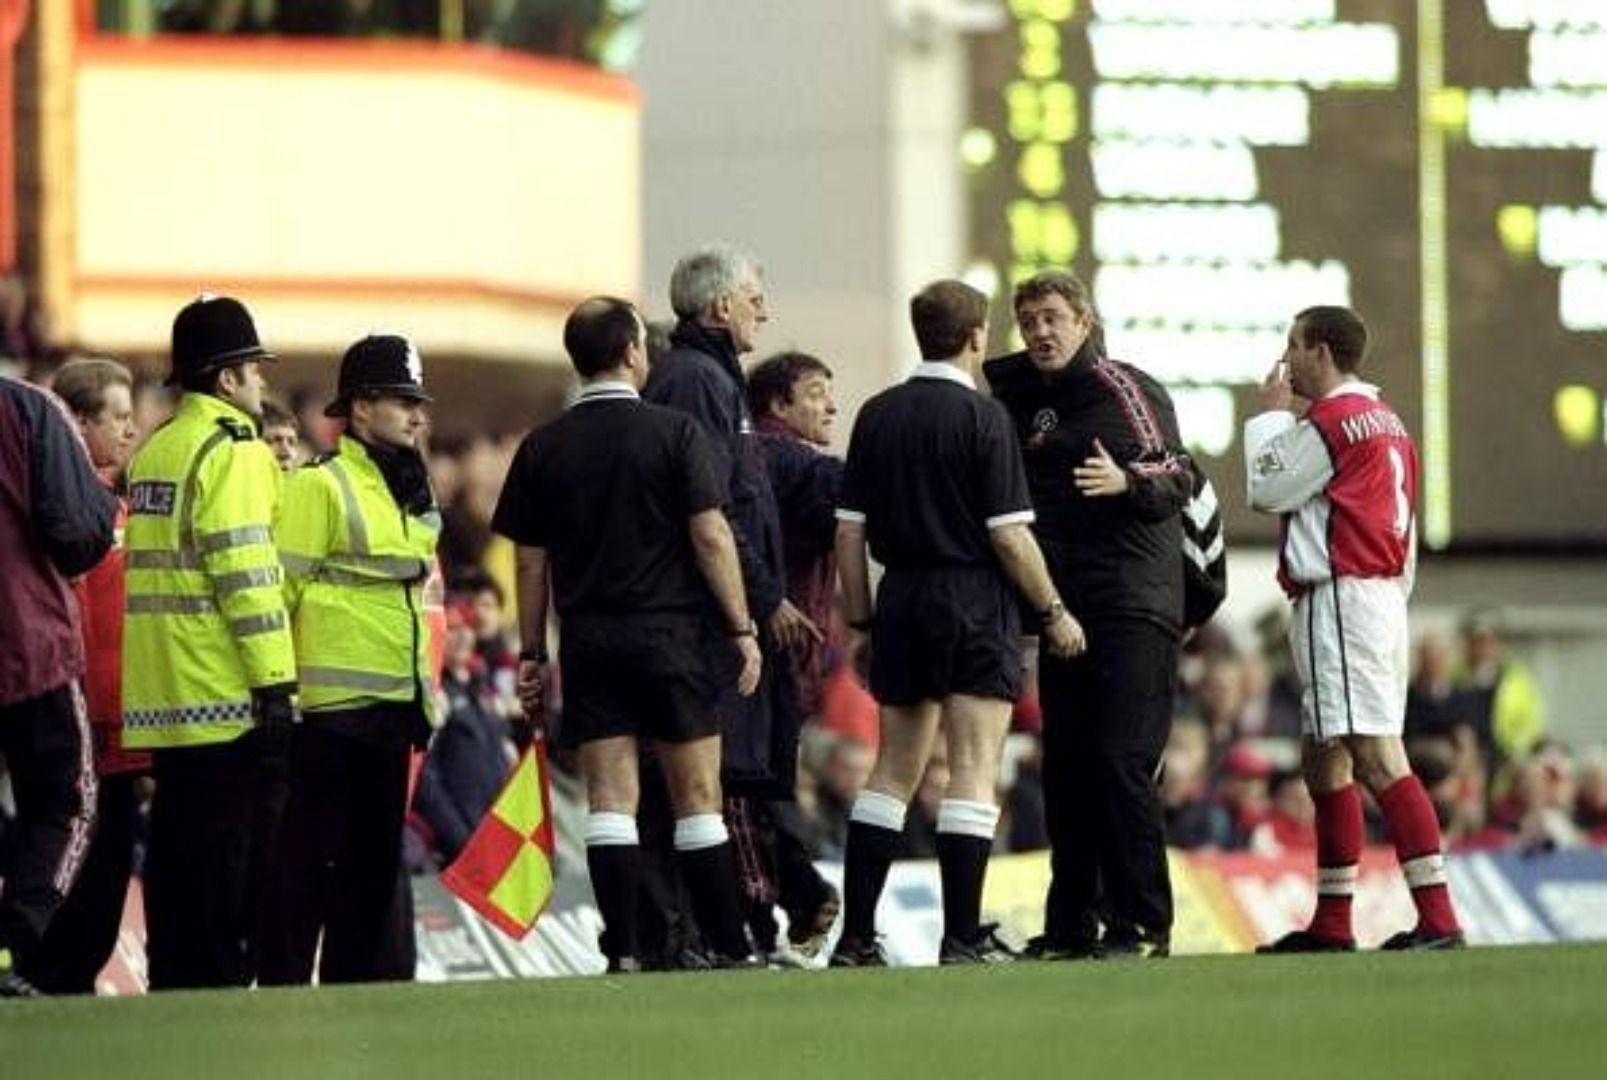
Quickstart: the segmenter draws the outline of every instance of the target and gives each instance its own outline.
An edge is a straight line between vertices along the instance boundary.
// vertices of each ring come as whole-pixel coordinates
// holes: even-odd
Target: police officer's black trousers
[[[148,942],[149,984],[152,990],[249,986],[256,974],[257,929],[267,862],[285,795],[288,732],[253,729],[228,743],[155,751],[156,790],[151,807],[150,834],[143,878]]]
[[[113,953],[121,927],[133,865],[135,839],[139,821],[138,775],[124,773],[100,778],[94,834],[87,857],[69,895],[56,912],[38,949],[19,954],[19,971],[36,987],[48,994],[94,994],[96,978]]]
[[[1165,941],[1172,923],[1172,898],[1166,860],[1163,817],[1156,776],[1172,718],[1179,646],[1175,633],[1141,619],[1120,619],[1085,624],[1089,647],[1085,654],[1068,662],[1040,653],[1039,685],[1044,718],[1044,790],[1046,821],[1051,847],[1052,879],[1045,907],[1045,935],[1057,946],[1074,948],[1094,944],[1102,918],[1107,938],[1143,937]]]
[[[71,682],[30,700],[0,705],[0,751],[6,759],[17,810],[7,863],[0,870],[0,948],[13,949],[19,962],[37,945],[80,869],[93,832],[95,787],[82,694]]]
[[[412,975],[397,970],[389,955],[396,949],[395,917],[408,777],[409,743],[405,716],[358,735],[321,726],[317,718],[308,718],[296,727],[291,746],[290,792],[281,826],[265,903],[259,980],[264,985],[309,984],[316,956],[321,983],[367,982]],[[376,713],[398,714],[399,710],[375,708]]]

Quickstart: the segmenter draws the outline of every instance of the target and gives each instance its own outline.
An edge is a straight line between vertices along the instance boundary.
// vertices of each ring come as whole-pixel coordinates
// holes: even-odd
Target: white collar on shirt
[[[1337,386],[1324,397],[1330,398],[1348,394],[1358,394],[1376,400],[1379,396],[1380,391],[1378,386],[1358,380],[1351,379],[1344,382]]]
[[[602,400],[639,400],[640,395],[634,387],[627,382],[616,380],[601,380],[584,385],[574,403],[575,405]]]
[[[957,383],[972,390],[976,390],[976,383],[970,373],[951,363],[943,361],[921,361],[911,374],[910,378],[942,379]]]

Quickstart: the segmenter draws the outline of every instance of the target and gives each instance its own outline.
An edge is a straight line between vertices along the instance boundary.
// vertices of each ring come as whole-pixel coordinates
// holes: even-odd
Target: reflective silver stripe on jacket
[[[270,566],[232,572],[219,575],[213,578],[213,586],[218,596],[225,596],[248,588],[280,585],[282,581],[282,570],[277,566]]]
[[[268,633],[287,627],[287,615],[281,611],[246,616],[229,620],[229,628],[235,637],[239,638]]]
[[[345,668],[303,666],[298,670],[301,685],[360,689],[380,693],[414,690],[414,679],[412,675],[396,676]]]
[[[429,565],[421,559],[395,556],[340,556],[321,561],[298,555],[288,554],[280,556],[286,570],[301,577],[343,586],[388,585],[395,583],[413,583],[423,580],[429,572]]]
[[[341,461],[337,456],[328,461],[328,471],[335,479],[339,488],[346,512],[349,534],[349,545],[352,553],[356,555],[367,555],[370,549],[366,525],[355,491]]]
[[[125,563],[126,569],[151,570],[176,569],[187,570],[198,570],[202,567],[199,558],[194,552],[186,550],[176,551],[161,549],[134,549],[127,552]]]
[[[217,605],[213,598],[205,596],[185,596],[146,594],[131,594],[126,597],[125,612],[132,614],[203,614],[217,611]]]
[[[210,554],[236,547],[246,546],[257,543],[268,543],[272,541],[271,530],[265,525],[247,525],[198,535],[195,539],[197,548],[201,554]]]

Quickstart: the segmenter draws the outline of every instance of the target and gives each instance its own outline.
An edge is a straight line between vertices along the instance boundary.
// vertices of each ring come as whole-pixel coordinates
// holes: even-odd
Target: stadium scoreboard
[[[1378,382],[1417,438],[1423,464],[1420,530],[1426,546],[1437,549],[1607,549],[1607,17],[1607,3],[1593,0],[1004,0],[1005,26],[971,38],[970,123],[960,147],[968,172],[973,282],[997,294],[1041,267],[1071,267],[1091,285],[1113,356],[1135,363],[1168,383],[1186,439],[1215,479],[1236,539],[1271,539],[1275,525],[1243,505],[1239,432],[1259,382],[1281,354],[1291,315],[1312,303],[1349,304],[1366,318],[1373,338],[1365,377]],[[995,319],[993,351],[1013,347],[1010,319]]]

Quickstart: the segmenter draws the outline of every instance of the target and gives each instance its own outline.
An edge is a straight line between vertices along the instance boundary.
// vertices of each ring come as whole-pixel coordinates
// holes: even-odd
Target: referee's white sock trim
[[[637,824],[634,816],[618,812],[592,811],[587,816],[585,832],[585,846],[633,846],[639,843]]]
[[[728,834],[724,820],[719,813],[694,814],[675,821],[673,846],[676,851],[695,851],[715,847],[728,841]]]
[[[995,834],[1000,815],[999,808],[989,803],[955,799],[946,799],[940,802],[936,832],[970,836],[991,841]]]
[[[880,827],[896,833],[903,833],[908,804],[891,795],[867,789],[863,789],[856,798],[850,813],[850,821]]]

